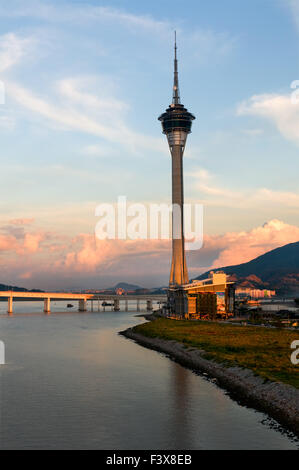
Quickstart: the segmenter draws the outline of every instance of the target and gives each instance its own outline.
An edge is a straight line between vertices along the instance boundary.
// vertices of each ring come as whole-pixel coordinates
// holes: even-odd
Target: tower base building
[[[192,283],[170,288],[168,292],[168,304],[165,310],[167,317],[184,320],[207,320],[226,319],[234,315],[235,305],[235,286],[233,282],[229,282],[226,274],[221,272],[211,273],[210,277],[201,281],[193,281]]]

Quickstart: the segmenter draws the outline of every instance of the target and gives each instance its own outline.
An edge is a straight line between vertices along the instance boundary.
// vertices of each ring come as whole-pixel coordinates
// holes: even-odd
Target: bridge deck
[[[126,311],[128,311],[129,301],[136,301],[138,311],[140,305],[140,301],[144,301],[147,302],[147,310],[151,311],[153,307],[153,302],[166,302],[166,295],[136,295],[96,294],[74,293],[41,292],[26,292],[4,291],[0,291],[0,299],[5,299],[8,303],[8,313],[13,314],[13,300],[18,298],[24,301],[30,301],[39,300],[44,301],[44,312],[48,314],[51,310],[51,300],[59,301],[68,300],[78,300],[79,304],[79,311],[83,312],[87,310],[87,302],[91,301],[93,307],[93,301],[98,301],[98,309],[100,312],[100,301],[108,301],[113,302],[115,311],[120,311],[120,301],[125,302],[126,307]]]
[[[166,301],[166,295],[127,295],[105,294],[96,294],[74,293],[68,293],[46,292],[26,292],[4,291],[0,291],[0,298],[3,297],[8,298],[6,297],[19,298],[38,299],[45,300],[43,299],[60,300],[125,300],[144,300],[161,301]]]

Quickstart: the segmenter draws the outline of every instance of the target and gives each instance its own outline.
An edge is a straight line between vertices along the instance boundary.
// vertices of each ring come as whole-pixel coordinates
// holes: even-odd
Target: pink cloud
[[[18,247],[18,243],[17,238],[11,235],[4,235],[0,234],[0,252],[3,251],[17,251]]]
[[[30,279],[32,276],[32,272],[28,271],[26,272],[25,272],[19,275],[19,278],[22,279]]]
[[[128,240],[124,241],[120,240],[98,240],[93,235],[85,234],[81,234],[73,240],[72,250],[66,254],[64,260],[57,262],[57,266],[63,266],[67,269],[71,269],[78,271],[92,272],[102,266],[107,266],[116,265],[121,258],[127,257],[131,261],[135,258],[139,259],[142,257],[149,258],[169,251],[170,245],[169,241],[151,240],[142,240],[132,241]],[[128,261],[128,270],[130,266],[130,261]]]
[[[153,240],[122,241],[118,240],[98,240],[92,235],[82,234],[72,240],[71,249],[64,256],[63,260],[57,260],[55,265],[56,269],[62,269],[66,272],[89,273],[95,273],[100,269],[108,270],[116,276],[121,272],[128,275],[134,273],[158,272],[160,267],[166,269],[165,276],[169,276],[167,271],[170,261],[170,251],[171,245],[169,241]],[[213,267],[218,268],[222,266],[244,263],[273,249],[299,240],[299,228],[277,220],[273,220],[249,231],[231,232],[217,236],[206,236],[203,248],[197,252],[190,252],[189,263],[190,272],[202,271],[202,267]]]
[[[122,280],[126,280],[141,285],[156,286],[167,285],[171,259],[171,242],[161,240],[140,240],[132,241],[110,240],[99,240],[90,234],[81,234],[73,238],[39,230],[32,232],[26,230],[21,237],[10,234],[0,234],[0,249],[3,280],[10,279],[11,281],[24,280],[25,287],[50,288],[62,288],[76,285],[82,288],[92,286],[98,287]],[[190,277],[195,277],[205,270],[246,262],[273,249],[299,240],[299,227],[293,226],[278,220],[273,220],[261,226],[256,227],[248,231],[234,232],[229,232],[223,235],[212,236],[206,235],[203,248],[196,252],[188,252],[188,264]]]
[[[207,237],[205,248],[217,248],[221,250],[220,255],[213,262],[212,268],[216,268],[244,263],[249,261],[269,251],[289,243],[293,243],[299,241],[299,227],[290,225],[278,220],[272,220],[262,226],[253,229],[247,232],[229,232],[222,236],[218,237]]]
[[[45,234],[43,233],[26,233],[25,236],[23,244],[23,250],[27,253],[34,253],[40,250],[40,244],[45,238]]]
[[[47,236],[45,232],[37,232],[33,233],[27,232],[21,237],[11,234],[8,235],[4,234],[0,234],[0,252],[10,252],[19,255],[25,255],[34,253],[38,252],[41,248],[41,242],[45,240]]]
[[[14,219],[9,221],[9,224],[14,225],[30,225],[34,223],[35,219],[33,218],[21,218],[19,219]]]

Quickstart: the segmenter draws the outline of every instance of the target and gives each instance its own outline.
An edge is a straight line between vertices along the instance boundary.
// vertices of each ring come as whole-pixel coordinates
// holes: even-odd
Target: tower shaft
[[[179,145],[175,145],[171,148],[172,160],[172,203],[173,207],[172,220],[172,260],[170,276],[170,285],[181,285],[189,282],[188,275],[185,253],[184,238],[184,195],[183,172],[183,147]]]

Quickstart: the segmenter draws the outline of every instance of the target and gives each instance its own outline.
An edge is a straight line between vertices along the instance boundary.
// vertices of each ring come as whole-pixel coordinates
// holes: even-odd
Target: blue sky
[[[251,245],[243,247],[239,261],[245,261],[244,253],[261,254],[252,250],[252,232],[268,226],[267,241],[256,239],[255,244],[263,251],[297,238],[299,202],[298,183],[299,105],[291,105],[291,83],[298,78],[299,2],[294,0],[221,0],[180,2],[175,0],[151,1],[12,1],[8,3],[0,2],[0,78],[6,87],[6,101],[0,108],[1,167],[0,210],[3,237],[14,236],[18,245],[10,238],[10,249],[5,237],[0,244],[0,261],[9,280],[33,285],[42,277],[36,265],[43,259],[44,284],[57,277],[57,269],[66,271],[67,260],[61,268],[50,249],[62,256],[52,239],[63,241],[65,260],[73,252],[77,258],[83,250],[73,248],[70,240],[83,234],[92,236],[95,224],[94,207],[101,202],[114,202],[122,194],[135,202],[167,202],[170,198],[170,160],[168,148],[157,118],[171,101],[173,54],[173,30],[178,31],[180,84],[182,101],[197,117],[187,146],[185,162],[185,199],[203,203],[205,208],[205,233],[208,240],[222,240],[218,247],[213,246],[189,261],[194,272],[230,260],[229,254],[219,258],[218,254],[227,250],[228,233],[245,234]],[[86,285],[97,283],[99,274],[114,259],[109,281],[116,281],[119,272],[114,258],[103,259],[97,252],[98,264],[78,269],[76,281],[68,271],[63,281],[68,288],[86,277]],[[150,261],[144,284],[151,285],[157,278],[160,283],[168,276],[168,253],[166,249],[161,275],[153,271]],[[42,237],[39,243],[25,247],[26,235]],[[131,281],[141,276],[132,259]],[[23,262],[16,263],[18,250]],[[15,225],[22,230],[16,238]]]

